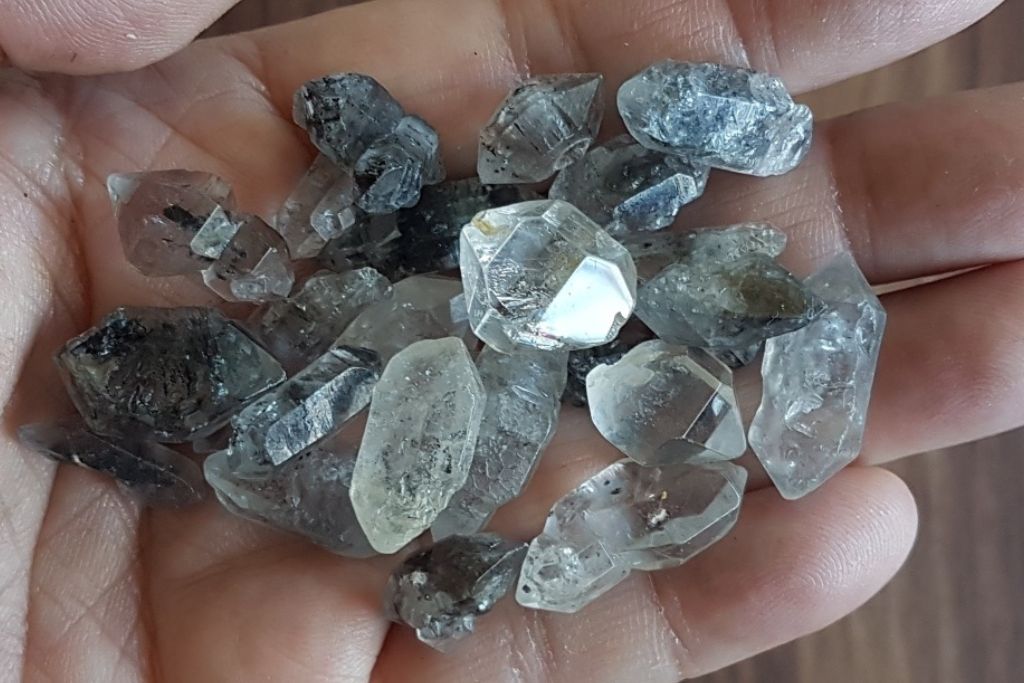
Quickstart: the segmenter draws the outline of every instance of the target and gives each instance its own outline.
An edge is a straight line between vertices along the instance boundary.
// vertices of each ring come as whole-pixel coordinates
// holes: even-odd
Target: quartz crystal
[[[130,263],[145,275],[161,277],[199,272],[218,259],[234,237],[238,227],[230,214],[236,207],[231,187],[217,176],[207,173],[177,170],[111,175],[107,183],[124,251]]]
[[[355,220],[352,210],[356,197],[354,178],[351,173],[337,166],[327,157],[321,154],[317,156],[290,196],[286,200],[275,218],[275,228],[284,237],[293,258],[309,258],[318,255],[329,239],[336,237]]]
[[[597,346],[612,341],[632,313],[636,299],[636,269],[627,251],[578,209],[562,201],[550,200],[523,203],[482,212],[462,231],[460,261],[470,320],[476,336],[495,349],[508,352],[520,346],[549,350],[570,350]]]
[[[812,140],[813,116],[808,106],[796,104],[780,79],[746,69],[715,64],[666,61],[652,66],[623,84],[618,93],[618,107],[627,128],[634,138],[649,148],[686,157],[696,163],[757,176],[781,175],[795,168],[807,156]]]
[[[723,350],[747,349],[766,339],[799,329],[817,318],[822,309],[820,300],[788,271],[763,254],[755,254],[730,261],[719,261],[694,255],[668,267],[643,285],[639,290],[636,314],[657,336],[673,344]]]
[[[380,265],[387,261],[394,250],[398,248],[402,235],[397,228],[397,215],[373,216],[360,212],[354,224],[339,237],[330,241],[318,256],[318,260],[323,267],[336,272],[342,272],[355,268],[369,266],[375,267],[386,275],[391,275]]]
[[[336,345],[301,372],[247,406],[231,420],[235,433],[230,450],[242,449],[264,454],[272,464],[279,465],[341,430],[348,421],[369,405],[373,388],[380,376],[380,357],[372,350]]]
[[[202,475],[198,466],[188,458],[167,447],[155,443],[133,439],[102,437],[91,432],[77,420],[60,423],[24,425],[18,431],[19,439],[26,446],[42,453],[59,462],[69,463],[108,475],[147,504],[158,505],[182,506],[198,502],[205,496]]]
[[[513,91],[501,105],[481,134],[478,165],[478,173],[483,183],[529,183],[543,181],[581,158],[593,142],[599,131],[604,111],[602,92],[603,77],[598,74],[565,74],[539,77],[528,80]]]
[[[735,261],[744,257],[759,254],[776,259],[785,249],[787,242],[786,234],[766,223],[749,223],[717,228],[709,228],[679,233],[641,234],[623,236],[619,239],[633,257],[640,279],[645,282],[669,266],[687,259],[721,262]]]
[[[786,499],[797,499],[813,491],[857,457],[861,449],[870,397],[887,315],[851,255],[842,254],[823,270],[808,279],[807,284],[827,305],[825,313],[810,325],[796,332],[768,341],[763,364],[764,387],[763,400],[750,428],[751,446],[779,491]]]
[[[709,167],[692,164],[685,158],[647,149],[625,134],[590,150],[583,159],[563,170],[557,177],[549,193],[550,198],[564,200],[574,205],[614,236],[662,229],[672,224],[681,208],[703,195],[709,175]]]
[[[237,229],[218,259],[202,272],[204,283],[226,301],[259,302],[283,299],[289,295],[295,280],[294,271],[284,239],[261,219],[255,216],[235,215]]]
[[[396,568],[390,578],[385,591],[385,607],[391,619],[415,628],[418,639],[442,651],[452,642],[474,631],[476,618],[489,612],[514,586],[526,552],[526,545],[505,540],[493,534],[480,534],[471,536],[454,536],[444,539],[425,551],[411,557]]]
[[[619,361],[633,346],[620,339],[616,339],[610,343],[589,349],[574,351],[570,353],[568,361],[568,376],[567,383],[562,399],[578,407],[587,407],[586,379],[590,372],[600,365],[610,365]]]
[[[730,463],[645,467],[625,459],[606,468],[560,500],[547,518],[543,532],[530,545],[519,581],[516,600],[525,607],[562,612],[578,611],[623,580],[633,569],[648,571],[679,566],[727,535],[737,520],[746,480],[746,471]]]
[[[349,496],[349,490],[356,457],[356,448],[348,444],[337,444],[334,438],[328,443],[311,449],[276,467],[255,466],[244,459],[237,464],[236,456],[225,451],[213,454],[203,463],[206,481],[213,487],[219,500],[226,509],[242,517],[263,523],[274,528],[303,536],[333,552],[348,557],[363,558],[375,555],[357,521]]]
[[[457,534],[472,534],[483,528],[497,509],[518,496],[532,477],[541,456],[555,434],[560,406],[559,398],[565,388],[567,353],[526,350],[504,354],[485,347],[476,361],[486,395],[486,405],[468,479],[433,525],[432,532],[435,539]]]
[[[597,366],[587,377],[588,402],[594,424],[604,437],[629,457],[647,466],[727,460],[741,456],[746,450],[745,433],[732,384],[732,374],[727,366],[703,351],[670,345],[659,339],[639,344],[615,364]]]
[[[416,205],[419,200],[423,186],[437,184],[445,178],[445,171],[441,161],[438,135],[434,129],[419,117],[406,116],[398,123],[393,132],[373,143],[359,159],[355,166],[356,177],[364,190],[357,202],[360,208],[371,214],[388,214]]]
[[[353,476],[351,497],[358,519],[372,546],[380,553],[394,553],[425,531],[448,505],[452,497],[466,482],[486,400],[479,374],[463,342],[456,337],[418,342],[398,353],[388,364],[374,391],[369,415]]]
[[[243,405],[284,380],[285,373],[277,361],[216,310],[203,308],[118,308],[97,326],[68,342],[55,358],[72,400],[91,430],[102,434],[147,437],[163,442],[182,442],[211,434],[222,426]]]
[[[395,354],[417,341],[447,337],[465,337],[469,334],[467,321],[453,321],[451,313],[451,299],[462,293],[461,283],[456,279],[425,276],[418,276],[405,279],[394,286],[392,296],[369,306],[353,321],[339,338],[338,343],[369,348],[378,352],[383,363],[387,363]]]
[[[307,279],[300,290],[289,299],[269,304],[254,314],[247,324],[259,340],[288,368],[300,369],[323,354],[361,312],[371,305],[386,299],[392,295],[391,283],[371,267],[342,273],[319,272]]]
[[[361,155],[375,142],[393,132],[405,114],[401,106],[380,83],[367,75],[345,73],[312,80],[301,87],[295,94],[293,114],[294,121],[308,132],[313,143],[321,153],[343,168],[352,168]]]

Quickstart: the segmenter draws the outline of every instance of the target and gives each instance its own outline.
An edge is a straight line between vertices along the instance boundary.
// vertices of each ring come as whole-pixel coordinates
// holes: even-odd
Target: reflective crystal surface
[[[478,163],[478,174],[482,182],[490,184],[539,182],[549,178],[558,171],[580,159],[593,142],[600,128],[604,110],[602,95],[603,77],[599,74],[564,74],[532,78],[513,90],[481,132]]]
[[[512,589],[526,553],[526,544],[507,541],[493,534],[480,534],[472,536],[452,536],[439,542],[429,549],[411,557],[396,568],[390,578],[385,591],[385,606],[391,620],[413,627],[421,641],[441,650],[452,642],[473,632],[476,618],[488,612]]]
[[[453,321],[451,313],[451,299],[462,292],[461,283],[456,279],[426,276],[409,277],[393,286],[392,296],[370,305],[353,321],[339,338],[338,343],[369,348],[378,352],[384,364],[401,350],[417,341],[447,337],[464,337],[468,335],[468,324],[465,320]]]
[[[219,258],[239,228],[229,213],[236,209],[232,189],[225,181],[209,173],[178,170],[169,170],[127,174],[115,174],[108,177],[107,185],[125,254],[129,262],[144,274],[150,276],[171,276],[199,272]]]
[[[515,599],[525,607],[562,612],[578,611],[623,580],[634,569],[647,571],[679,566],[728,534],[737,520],[746,480],[746,471],[729,463],[646,467],[625,459],[604,469],[558,502],[547,519],[543,532],[530,545],[519,581]]]
[[[600,365],[587,376],[588,401],[593,422],[604,437],[631,458],[645,465],[664,465],[735,459],[746,451],[745,433],[732,384],[732,373],[724,364],[701,350],[673,346],[658,339],[639,344],[614,365]]]
[[[330,241],[318,256],[318,260],[325,268],[338,272],[343,272],[357,267],[372,266],[388,275],[392,275],[382,264],[386,263],[390,255],[397,247],[402,236],[398,231],[396,215],[372,216],[361,212],[353,225],[344,231],[342,235]]]
[[[483,528],[497,509],[518,496],[530,480],[543,453],[556,431],[560,406],[559,398],[565,389],[567,356],[565,352],[526,350],[504,354],[485,347],[476,361],[486,395],[486,406],[466,485],[456,493],[448,507],[431,526],[434,539],[457,534],[472,534]]]
[[[764,381],[763,400],[750,428],[750,445],[784,498],[797,499],[813,491],[857,457],[861,449],[870,397],[887,314],[850,254],[843,254],[823,270],[807,279],[807,284],[828,306],[819,319],[799,331],[770,340],[767,345],[762,370]]]
[[[639,288],[636,314],[658,337],[675,344],[715,349],[746,349],[766,339],[799,329],[816,319],[822,311],[821,302],[807,287],[772,259],[761,254],[755,254],[731,261],[719,261],[694,255],[668,267]]]
[[[370,145],[393,131],[405,114],[401,106],[379,82],[367,75],[344,73],[311,80],[295,93],[293,113],[294,121],[308,132],[311,140],[320,152],[342,167],[352,167]]]
[[[316,256],[321,251],[328,240],[339,235],[344,226],[343,213],[346,203],[350,213],[355,200],[355,184],[351,173],[334,164],[329,158],[321,154],[317,156],[290,196],[286,200],[275,218],[275,228],[284,238],[293,257],[298,259]],[[329,217],[323,208],[326,204],[333,204]],[[340,217],[337,222],[327,219],[331,216]],[[319,211],[318,219],[314,222],[314,213]],[[349,223],[354,222],[353,214]]]
[[[102,437],[91,432],[77,420],[57,423],[25,425],[19,428],[18,435],[21,443],[60,462],[71,464],[108,475],[147,504],[156,505],[182,506],[198,502],[205,496],[200,468],[189,459],[173,450],[155,443],[133,439]]]
[[[372,546],[380,553],[394,553],[425,531],[448,505],[452,497],[466,482],[486,400],[479,374],[463,342],[456,338],[449,338],[417,342],[397,354],[388,364],[374,392],[368,419],[353,477],[351,496],[357,517]]]
[[[703,195],[709,175],[709,167],[694,165],[682,157],[647,149],[626,134],[593,148],[579,161],[560,172],[550,190],[549,198],[565,200],[580,209],[614,236],[662,229],[672,224],[681,208]]]
[[[258,302],[278,300],[288,296],[294,283],[295,275],[287,247],[282,237],[259,217],[236,215],[237,230],[218,258],[201,273],[207,286],[227,301]]]
[[[520,346],[549,350],[570,350],[596,346],[612,341],[632,313],[636,298],[636,270],[627,251],[579,210],[562,201],[550,200],[522,203],[483,212],[462,230],[460,259],[470,321],[476,335],[493,348],[507,353]]]
[[[570,353],[568,361],[568,380],[562,399],[578,407],[583,407],[587,405],[586,385],[586,378],[591,371],[600,365],[610,365],[616,363],[634,346],[620,339],[616,339],[610,343],[589,349],[574,351]]]
[[[366,408],[381,371],[379,356],[372,350],[336,345],[301,372],[247,406],[231,420],[235,433],[230,450],[246,450],[252,453],[251,459],[256,460],[262,453],[273,465],[279,465],[341,430],[350,419]]]
[[[55,357],[72,400],[90,428],[98,433],[146,436],[162,442],[181,442],[210,434],[223,425],[241,406],[286,378],[279,363],[218,311],[204,308],[125,308],[114,310],[96,327],[71,340]]]
[[[746,69],[716,64],[668,61],[653,65],[623,84],[618,93],[618,108],[628,130],[639,142],[653,149],[684,156],[697,163],[758,176],[781,175],[795,168],[807,155],[812,142],[813,114],[807,106],[795,103],[779,78]]]
[[[734,261],[750,255],[759,254],[776,259],[785,249],[788,240],[785,234],[767,223],[750,223],[718,228],[710,228],[678,233],[642,234],[622,236],[618,238],[634,258],[640,280],[649,280],[670,265],[688,259],[716,262]]]
[[[445,178],[445,171],[441,161],[438,135],[432,127],[420,118],[413,116],[407,116],[399,121],[393,132],[374,142],[358,160],[355,167],[356,176],[363,191],[358,200],[359,207],[371,214],[389,214],[415,205],[419,200],[423,186],[437,184]]]
[[[236,459],[224,451],[213,454],[204,461],[204,471],[207,482],[214,488],[218,499],[227,510],[242,517],[259,522],[280,530],[303,536],[333,552],[348,557],[363,558],[375,555],[357,521],[349,496],[349,490],[356,457],[356,447],[334,438],[291,459],[278,467]]]
[[[310,216],[310,224],[316,234],[327,241],[344,236],[354,230],[362,217],[357,205],[360,191],[353,174],[346,171],[329,187],[313,210]],[[321,245],[317,253],[324,249]]]
[[[249,327],[271,352],[290,369],[302,368],[323,354],[361,312],[370,305],[391,297],[392,287],[388,280],[371,267],[342,273],[320,272],[310,277],[293,296],[283,301],[271,303],[254,314],[249,322]]]

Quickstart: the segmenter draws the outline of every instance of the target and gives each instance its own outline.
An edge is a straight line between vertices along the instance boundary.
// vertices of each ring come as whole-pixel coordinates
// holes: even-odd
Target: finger
[[[1024,413],[1021,409],[1024,387],[1024,261],[995,266],[924,286],[888,295],[882,300],[889,313],[889,322],[882,350],[869,422],[864,459],[874,463],[976,440],[1024,425]]]
[[[0,7],[0,67],[6,61],[27,70],[82,74],[128,70],[151,64],[183,47],[238,0],[6,0]]]
[[[680,569],[650,574],[636,574],[577,615],[562,615],[521,609],[509,600],[480,620],[472,640],[443,656],[417,643],[407,629],[392,630],[374,674],[379,681],[505,681],[515,671],[519,680],[615,682],[629,680],[670,683],[706,673],[821,628],[853,610],[884,585],[904,561],[916,534],[916,510],[910,493],[896,476],[880,470],[859,468],[843,472],[812,497],[787,504],[772,491],[750,493],[734,533]]]

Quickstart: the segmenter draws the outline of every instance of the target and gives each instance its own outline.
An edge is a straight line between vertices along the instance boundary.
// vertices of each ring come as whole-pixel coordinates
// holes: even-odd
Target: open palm
[[[15,444],[14,426],[68,410],[49,357],[62,342],[119,304],[214,303],[207,292],[179,281],[147,280],[126,265],[103,186],[109,172],[178,167],[215,171],[233,183],[244,209],[271,216],[308,164],[312,151],[288,115],[291,92],[306,79],[340,70],[370,73],[440,131],[451,175],[471,173],[478,129],[515,80],[527,72],[602,71],[612,87],[653,61],[669,58],[749,64],[778,74],[802,92],[900,58],[966,26],[999,3],[991,0],[378,0],[256,33],[196,43],[171,58],[137,72],[103,76],[33,76],[0,68],[0,402],[6,405],[0,443],[0,679],[94,681],[147,679],[177,681],[675,681],[715,669],[824,626],[855,608],[890,579],[909,551],[916,527],[915,504],[902,482],[872,464],[1005,431],[1021,424],[1024,284],[1024,191],[1024,87],[1014,86],[926,103],[887,107],[822,124],[809,162],[787,177],[764,180],[717,175],[707,196],[684,212],[688,224],[711,225],[753,219],[770,220],[789,232],[795,249],[811,253],[847,238],[867,275],[878,284],[979,266],[983,269],[885,296],[890,318],[863,461],[802,502],[786,504],[756,476],[741,521],[729,538],[679,570],[635,576],[577,616],[524,611],[508,601],[480,623],[479,633],[447,657],[431,652],[403,629],[389,630],[378,601],[390,560],[349,561],[227,515],[212,503],[187,511],[142,511],[108,482],[81,470],[54,467]],[[173,51],[228,5],[228,1],[16,0],[0,7],[0,54],[21,67],[81,74],[132,68]],[[528,493],[496,518],[497,529],[524,538],[536,532],[552,502],[617,454],[594,433],[584,413],[569,412]]]

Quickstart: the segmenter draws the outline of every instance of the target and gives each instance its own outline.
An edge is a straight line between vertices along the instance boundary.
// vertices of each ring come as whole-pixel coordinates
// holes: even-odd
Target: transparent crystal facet
[[[350,210],[355,200],[355,185],[351,173],[339,167],[323,154],[317,156],[290,196],[286,200],[275,218],[275,228],[283,236],[293,257],[298,259],[313,257],[320,253],[328,240],[337,236],[338,229],[321,214],[314,221],[314,213],[321,210],[326,203],[333,203],[333,215],[341,215],[346,198]],[[343,190],[346,186],[351,190],[347,195]]]
[[[237,229],[217,260],[201,272],[206,285],[225,300],[257,303],[282,299],[289,295],[295,280],[295,274],[284,238],[257,216],[239,216],[235,217]]]
[[[455,338],[417,342],[399,353],[389,362],[374,392],[366,428],[353,477],[351,497],[358,518],[372,546],[380,553],[396,552],[428,528],[447,506],[455,492],[465,484],[485,405],[485,395],[479,374],[463,342]]]
[[[551,188],[549,195],[552,199],[561,199],[574,205],[614,236],[658,230],[670,226],[683,206],[697,199],[703,194],[709,175],[709,167],[694,165],[682,157],[647,149],[625,134],[590,150],[581,160],[561,171]]]
[[[592,143],[600,128],[604,109],[602,94],[603,77],[598,74],[567,74],[532,78],[522,84],[509,95],[482,131],[479,150],[478,173],[482,182],[491,184],[541,182],[581,158]]]
[[[619,361],[636,344],[631,344],[621,339],[617,339],[608,344],[588,349],[570,352],[568,363],[568,380],[562,399],[578,407],[587,407],[586,384],[586,378],[592,370],[601,365],[610,365]]]
[[[745,69],[717,64],[667,61],[652,66],[624,83],[618,94],[618,107],[628,130],[639,142],[653,149],[684,156],[694,162],[756,176],[768,176],[784,174],[796,167],[807,155],[812,141],[813,115],[807,106],[795,103],[782,82],[777,78]]]
[[[415,206],[420,199],[422,186],[437,184],[445,178],[445,171],[441,161],[438,135],[430,125],[418,117],[406,116],[398,123],[393,132],[372,144],[356,163],[355,172],[361,187],[365,189],[358,200],[358,206],[368,213],[379,215],[393,213],[401,209]]]
[[[625,459],[606,468],[560,500],[547,518],[543,532],[530,545],[519,581],[516,600],[525,607],[562,612],[578,611],[623,580],[633,569],[646,571],[679,566],[725,536],[737,520],[746,480],[746,471],[729,463],[646,467]]]
[[[593,422],[604,437],[632,459],[649,466],[727,460],[741,456],[746,450],[745,433],[732,384],[732,373],[724,364],[701,350],[673,346],[657,339],[639,344],[614,365],[600,365],[587,376],[588,401]]]
[[[433,538],[437,539],[456,534],[472,534],[483,528],[497,509],[518,496],[530,480],[543,453],[556,431],[560,407],[559,398],[565,388],[567,353],[527,350],[506,354],[485,348],[476,360],[486,395],[486,407],[466,484],[456,493],[448,507],[432,525]]]
[[[636,271],[627,251],[579,210],[560,200],[528,202],[482,212],[463,229],[460,259],[470,321],[476,336],[497,350],[508,352],[518,347],[558,350],[588,348],[612,341],[632,313],[636,295]]]
[[[844,253],[823,270],[808,279],[807,284],[827,305],[825,313],[817,320],[801,330],[770,340],[766,347],[763,365],[764,389],[762,403],[754,418],[750,431],[750,445],[784,498],[797,499],[815,490],[859,456],[886,317],[885,311],[851,256]]]

